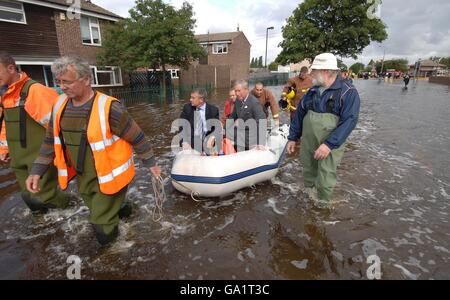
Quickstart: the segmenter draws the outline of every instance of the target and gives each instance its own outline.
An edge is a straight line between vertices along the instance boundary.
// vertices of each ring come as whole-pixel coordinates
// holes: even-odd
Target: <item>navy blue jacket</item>
[[[308,91],[303,98],[300,105],[297,109],[294,117],[291,123],[288,140],[298,142],[302,135],[303,120],[310,108],[317,113],[326,113],[326,108],[328,100],[338,94],[337,101],[335,101],[332,113],[339,117],[339,122],[336,128],[324,143],[332,150],[336,149],[342,146],[356,126],[359,117],[360,105],[360,98],[358,93],[352,84],[347,81],[343,81],[339,76],[332,85],[319,96],[319,87],[315,86]],[[342,101],[340,99],[343,94]]]

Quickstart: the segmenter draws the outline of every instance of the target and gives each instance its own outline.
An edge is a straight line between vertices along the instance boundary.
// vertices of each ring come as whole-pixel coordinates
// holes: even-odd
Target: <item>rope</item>
[[[170,179],[175,182],[181,186],[185,189],[191,192],[190,197],[191,195],[192,200],[198,203],[199,203],[206,202],[198,199],[196,198],[199,197],[199,193],[192,190],[186,186],[172,178]]]
[[[163,206],[167,199],[166,193],[165,192],[164,183],[162,177],[154,178],[156,177],[152,176],[152,184],[155,197],[155,205],[153,209],[153,214],[152,218],[155,223],[160,222],[163,217]]]

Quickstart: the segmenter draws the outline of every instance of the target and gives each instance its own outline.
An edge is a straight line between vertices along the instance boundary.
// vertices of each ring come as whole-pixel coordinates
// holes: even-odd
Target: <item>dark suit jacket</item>
[[[233,111],[229,118],[235,120],[241,119],[245,122],[250,119],[254,119],[256,121],[258,128],[260,125],[260,121],[266,121],[267,117],[259,101],[250,93],[245,103],[239,100],[236,100],[235,106]],[[241,132],[237,132],[238,136],[239,135],[245,134],[245,144],[247,149],[254,144],[249,138],[247,135],[249,128],[244,128],[247,133]],[[260,145],[264,145],[266,141],[265,136],[257,136],[257,143]],[[232,130],[232,129],[227,127],[227,130]]]
[[[190,143],[193,148],[194,146],[194,119],[195,107],[194,107],[190,104],[186,104],[184,107],[180,117],[180,119],[184,119],[188,121],[190,123],[191,127],[191,138]],[[219,116],[219,109],[215,106],[206,103],[206,108],[205,113],[206,121],[213,119],[216,119],[220,121]],[[213,126],[206,134],[206,138],[207,137],[213,132],[217,129]],[[181,146],[184,141],[184,139],[183,138],[180,143]],[[180,128],[180,132],[182,132],[182,128]]]

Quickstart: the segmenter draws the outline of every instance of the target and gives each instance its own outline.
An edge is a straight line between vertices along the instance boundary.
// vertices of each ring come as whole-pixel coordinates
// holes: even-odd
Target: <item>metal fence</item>
[[[271,73],[269,74],[255,74],[250,76],[249,83],[251,85],[253,85],[259,82],[263,83],[266,86],[274,86],[285,85],[289,78],[289,73]]]
[[[151,102],[170,102],[174,100],[183,99],[188,99],[192,90],[196,88],[203,88],[209,93],[215,90],[212,84],[207,84],[200,86],[195,85],[187,86],[174,86],[172,85],[167,87],[165,95],[164,94],[162,88],[158,86],[156,87],[151,87],[143,88],[145,87],[135,88],[112,88],[104,91],[109,95],[118,99],[126,105],[131,105],[140,103]]]

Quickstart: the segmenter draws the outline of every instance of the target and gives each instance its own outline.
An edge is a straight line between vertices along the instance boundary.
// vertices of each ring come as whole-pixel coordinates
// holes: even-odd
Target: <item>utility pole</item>
[[[384,47],[384,53],[383,57],[381,70],[380,74],[383,74],[384,64],[385,58],[386,50]]]
[[[272,27],[268,27],[266,30],[266,45],[265,60],[265,67],[267,70],[267,59],[268,43],[268,32],[269,30],[273,30],[274,29],[273,25]]]

